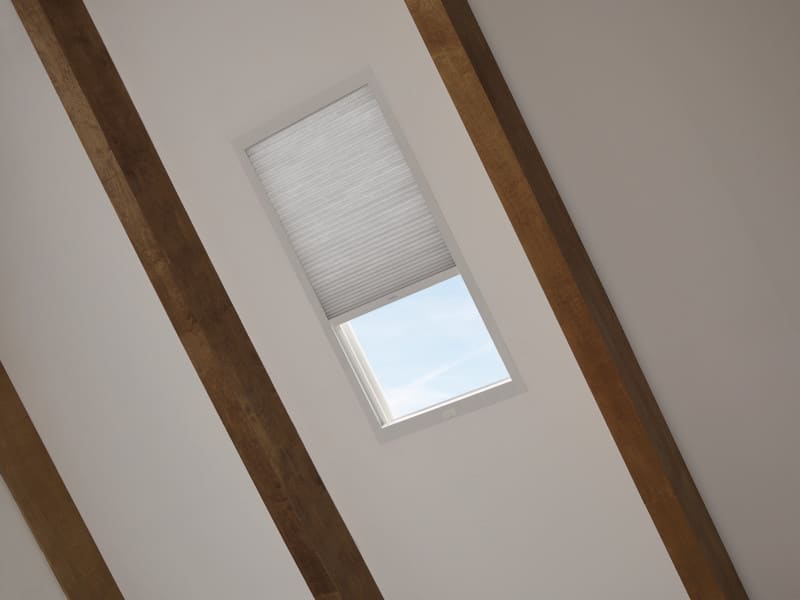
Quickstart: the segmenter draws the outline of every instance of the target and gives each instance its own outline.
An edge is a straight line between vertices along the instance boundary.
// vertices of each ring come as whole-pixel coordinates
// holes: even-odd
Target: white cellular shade
[[[364,86],[248,148],[246,152],[301,264],[328,318],[333,318],[452,268],[454,262],[408,164],[371,90]]]

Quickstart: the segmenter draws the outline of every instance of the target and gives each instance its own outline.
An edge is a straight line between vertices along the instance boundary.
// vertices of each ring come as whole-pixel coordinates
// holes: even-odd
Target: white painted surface
[[[800,278],[798,274],[800,207],[800,3],[774,0],[762,2],[621,0],[611,2],[540,0],[471,0],[479,20],[613,302],[693,475],[753,600],[795,600],[800,597],[800,463],[800,353]]]
[[[4,481],[0,477],[0,598],[11,600],[50,600],[65,599],[59,585],[37,544]]]
[[[268,515],[181,346],[9,2],[0,2],[0,211],[0,357],[126,599],[309,598],[310,594]]]
[[[317,1],[196,3],[187,1],[97,2],[87,3],[183,200],[290,413],[387,599],[472,598],[681,598],[685,594],[452,107],[402,2],[352,0],[341,4]],[[366,67],[371,66],[433,190],[527,384],[527,394],[380,445],[238,161],[232,141]],[[189,390],[164,391],[170,374],[188,369],[164,318],[151,312],[152,294],[138,269],[116,274],[109,252],[130,258],[123,238],[97,188],[67,230],[61,213],[47,223],[27,217],[28,208],[13,204],[14,230],[41,264],[35,281],[27,258],[6,261],[22,296],[4,316],[3,352],[16,356],[15,370],[32,397],[41,380],[39,352],[83,367],[82,400],[100,414],[79,425],[89,428],[83,443],[110,453],[97,468],[117,477],[120,466],[140,475],[161,459],[152,442],[141,452],[144,424],[166,433],[196,425],[187,438],[205,449],[203,461],[216,461],[216,479],[241,475],[197,384]],[[181,502],[153,500],[149,510],[162,516],[161,533],[130,531],[102,520],[103,513],[129,507],[131,502],[79,477],[81,443],[69,439],[57,452],[83,490],[80,504],[94,517],[98,536],[130,589],[135,589],[139,551],[120,547],[130,541],[169,539],[174,550],[203,549],[203,542],[187,534]],[[107,301],[98,307],[83,305],[96,296],[65,281],[55,294],[37,290],[45,273],[62,269],[61,245],[76,255],[73,276],[107,283],[91,290]],[[225,512],[227,550],[232,552],[237,536],[256,528],[267,538],[264,516],[254,509]],[[65,334],[76,327],[64,322],[67,314],[104,340],[46,348],[57,325]],[[104,409],[104,402],[133,385],[147,388],[136,395],[159,398],[143,409],[139,399]],[[161,465],[162,481],[139,481],[137,494],[159,494],[179,465]],[[61,432],[45,392],[36,415],[53,438]],[[120,350],[120,339],[141,368],[134,372],[122,360],[108,377],[101,372]],[[20,194],[31,183],[30,163],[21,161],[10,175]],[[269,566],[270,553],[247,554],[248,567]],[[57,187],[67,188],[76,165],[64,165]],[[251,488],[241,484],[242,506],[257,502]],[[36,321],[47,306],[58,311],[42,328]],[[222,562],[214,575],[230,577],[230,562]],[[69,162],[84,164],[71,147]],[[197,462],[189,452],[181,459],[193,467]],[[149,576],[168,577],[153,565]],[[79,326],[77,340],[90,336]],[[2,143],[27,144],[23,138]]]

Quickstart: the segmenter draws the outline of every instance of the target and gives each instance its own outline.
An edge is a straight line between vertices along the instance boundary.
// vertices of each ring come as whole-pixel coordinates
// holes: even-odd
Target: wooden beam
[[[598,277],[477,22],[466,0],[406,0],[409,10],[473,142],[635,482],[690,597],[697,599],[745,599],[746,593],[683,460]]]
[[[379,599],[382,596],[346,526],[320,478],[218,276],[172,184],[90,16],[81,0],[12,0],[19,15],[111,201],[185,349],[266,506],[315,598]]]
[[[111,600],[123,598],[107,566],[38,434],[5,369],[0,362],[0,474],[8,487],[63,591],[67,597],[84,600]]]

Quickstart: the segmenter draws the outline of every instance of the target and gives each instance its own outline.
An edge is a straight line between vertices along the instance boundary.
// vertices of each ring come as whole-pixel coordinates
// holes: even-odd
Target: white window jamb
[[[477,288],[438,206],[432,198],[430,190],[391,112],[371,71],[366,70],[345,81],[264,127],[238,138],[233,144],[261,205],[266,211],[273,228],[287,255],[335,350],[337,356],[352,382],[375,427],[376,436],[382,441],[387,441],[410,430],[422,428],[462,412],[468,412],[486,404],[496,402],[523,392],[525,387],[518,371]],[[453,267],[333,318],[328,318],[283,228],[274,207],[264,197],[263,187],[247,154],[248,148],[284,128],[329,105],[364,85],[368,85],[375,96],[429,207],[455,263]],[[380,386],[354,332],[347,322],[385,305],[434,285],[456,275],[461,276],[495,347],[509,375],[510,380],[498,382],[445,401],[415,413],[393,420]],[[457,407],[449,407],[460,401],[464,401]]]

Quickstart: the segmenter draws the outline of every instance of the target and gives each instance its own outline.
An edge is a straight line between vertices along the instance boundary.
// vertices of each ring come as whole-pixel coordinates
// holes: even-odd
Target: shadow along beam
[[[741,582],[678,449],[598,277],[477,22],[466,0],[406,0],[409,10],[471,138],[602,413],[652,519],[691,598],[696,600],[748,598]]]
[[[16,10],[109,197],[183,345],[272,518],[315,598],[369,600],[382,596],[339,513],[320,478],[238,316],[184,208],[88,12],[81,0],[13,0]]]

